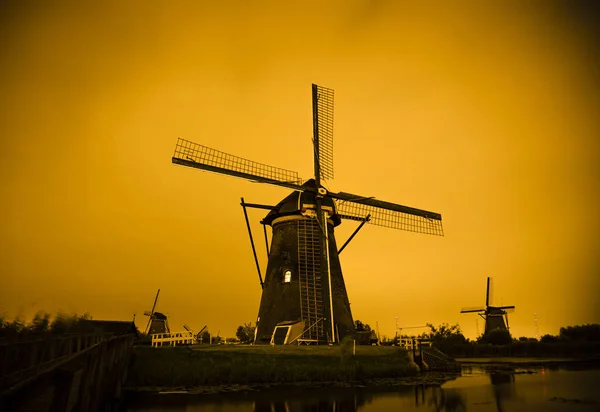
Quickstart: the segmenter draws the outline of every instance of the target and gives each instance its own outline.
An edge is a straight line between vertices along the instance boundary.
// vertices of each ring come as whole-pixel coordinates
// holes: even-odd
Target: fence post
[[[61,412],[67,411],[69,398],[73,381],[73,372],[65,369],[60,369],[55,372],[53,379],[54,381],[54,393],[50,410],[52,411]]]

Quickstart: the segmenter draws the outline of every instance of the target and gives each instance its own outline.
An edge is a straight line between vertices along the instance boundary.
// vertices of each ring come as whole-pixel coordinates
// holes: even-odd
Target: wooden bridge
[[[151,343],[152,347],[160,347],[164,345],[170,346],[185,345],[192,345],[194,342],[194,337],[193,332],[189,331],[184,331],[180,332],[159,333],[151,335]]]
[[[126,376],[128,363],[134,341],[134,335],[129,334],[120,336],[95,334],[79,334],[24,341],[0,342],[0,411],[73,411],[90,412],[115,410],[116,401],[121,397],[121,386]]]

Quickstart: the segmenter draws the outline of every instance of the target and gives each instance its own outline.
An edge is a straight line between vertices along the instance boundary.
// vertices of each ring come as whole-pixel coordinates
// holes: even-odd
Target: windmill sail
[[[460,313],[466,313],[481,312],[485,312],[486,308],[487,307],[465,307],[467,308],[462,308]]]
[[[172,159],[172,163],[209,171],[229,175],[263,183],[267,183],[297,190],[301,190],[302,181],[296,172],[259,163],[239,157],[179,138]]]
[[[343,192],[338,193],[330,193],[329,195],[336,199],[336,207],[339,214],[344,218],[354,220],[361,220],[370,214],[371,218],[367,223],[379,226],[419,233],[443,236],[443,228],[440,214],[410,207]]]
[[[145,332],[147,334],[150,328],[151,324],[155,311],[155,310],[160,292],[160,289],[158,289],[151,311],[145,311],[144,314],[145,316],[149,316],[149,318],[148,323],[146,327]]]
[[[315,155],[315,179],[333,179],[334,175],[333,164],[333,124],[334,102],[334,90],[313,84],[312,87],[313,121],[313,139]]]

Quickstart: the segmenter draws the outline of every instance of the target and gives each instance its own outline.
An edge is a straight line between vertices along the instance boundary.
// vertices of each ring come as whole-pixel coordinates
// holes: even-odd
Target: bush
[[[343,339],[342,340],[339,345],[339,350],[340,356],[342,363],[345,363],[347,359],[351,358],[353,355],[355,344],[354,339],[348,336]]]
[[[560,332],[559,337],[563,340],[579,341],[580,342],[588,341],[592,342],[596,341],[600,341],[600,324],[588,324],[584,325],[579,325],[560,328]]]
[[[554,342],[558,342],[559,340],[560,339],[556,336],[550,335],[551,334],[547,334],[541,337],[541,342],[546,343]]]
[[[484,335],[482,340],[484,343],[488,343],[494,345],[506,345],[512,343],[512,338],[509,331],[505,329],[495,329],[490,331],[485,335]]]

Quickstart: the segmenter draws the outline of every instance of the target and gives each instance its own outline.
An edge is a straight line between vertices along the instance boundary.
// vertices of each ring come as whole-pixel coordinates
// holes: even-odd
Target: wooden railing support
[[[0,389],[0,410],[12,410],[17,407],[28,408],[32,407],[61,412],[71,411],[92,412],[112,409],[115,399],[120,398],[122,382],[126,375],[129,357],[131,353],[134,339],[133,334],[123,336],[106,338],[95,336],[72,337],[52,341],[61,348],[54,354],[60,356],[48,362],[51,351],[45,351],[42,357],[39,351],[44,350],[43,346],[35,344],[18,348],[17,353],[24,354],[22,348],[30,348],[37,352],[36,359],[42,362],[34,367],[19,371],[17,375],[13,374],[11,379],[2,381],[11,385]],[[68,354],[80,348],[83,343],[84,349],[69,356]],[[5,355],[15,348],[4,347]],[[21,381],[14,383],[14,377],[20,377]]]
[[[67,411],[68,403],[72,385],[74,373],[72,371],[65,369],[58,369],[55,373],[55,379],[57,383],[54,390],[54,393],[50,410],[53,411],[60,412]]]

